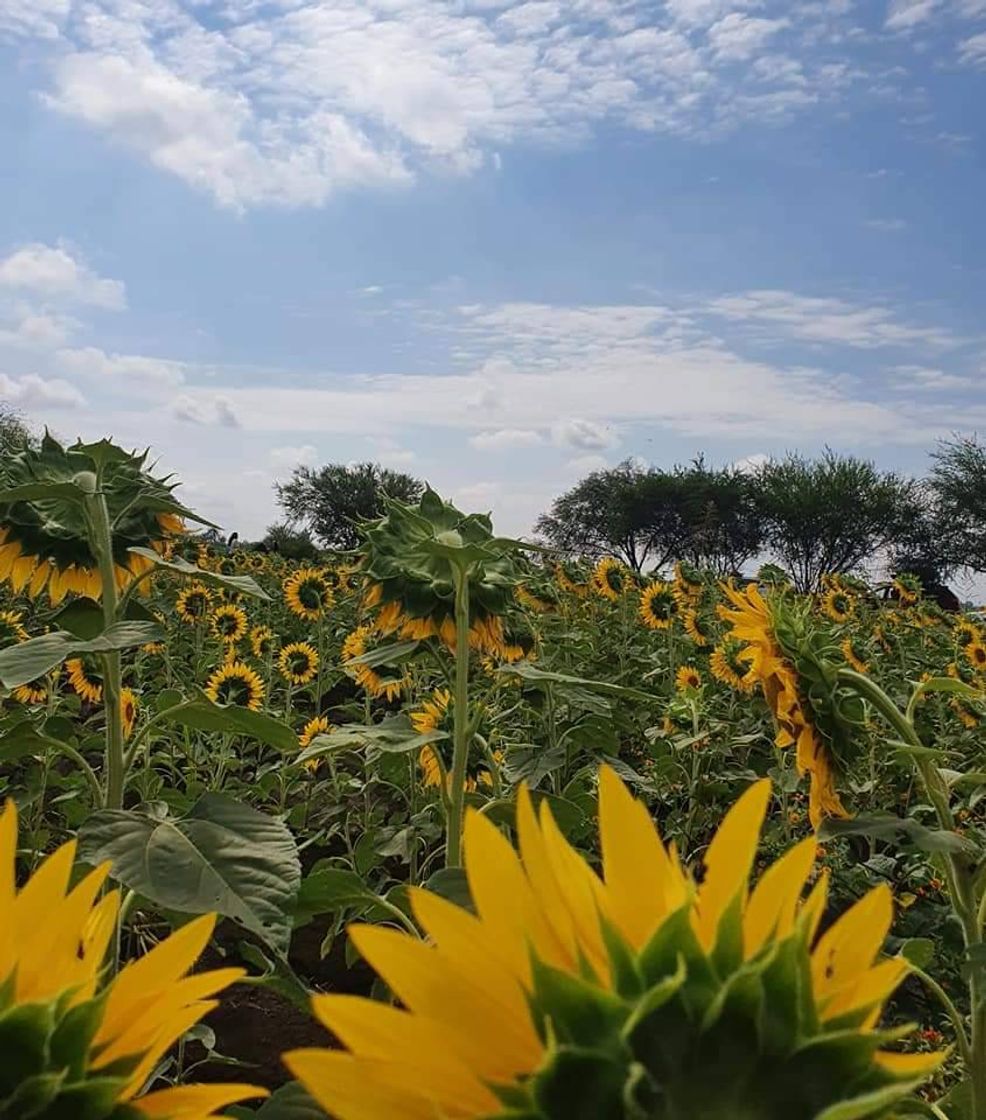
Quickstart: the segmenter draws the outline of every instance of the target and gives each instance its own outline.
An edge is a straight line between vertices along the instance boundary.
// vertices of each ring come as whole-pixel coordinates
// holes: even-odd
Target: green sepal
[[[23,1077],[18,1085],[6,1099],[0,1098],[0,1115],[6,1120],[36,1120],[40,1118],[48,1119],[50,1106],[58,1094],[66,1075],[64,1069]]]
[[[693,1019],[700,1019],[705,1009],[714,999],[719,986],[709,960],[698,941],[691,924],[691,904],[687,903],[664,921],[638,956],[638,967],[648,988],[677,973],[683,957],[687,968],[688,982],[681,994],[682,1001]]]
[[[103,1019],[107,993],[71,1008],[62,1016],[52,1035],[50,1045],[51,1062],[54,1066],[67,1068],[69,1079],[75,1080],[84,1077],[92,1041]]]
[[[612,976],[612,986],[616,993],[623,998],[631,1000],[639,998],[645,991],[645,985],[634,955],[630,947],[613,925],[604,915],[600,914],[599,918],[602,937],[608,955]]]
[[[818,1031],[818,1020],[814,1002],[809,956],[804,946],[803,934],[797,932],[777,944],[761,979],[767,997],[763,1003],[761,1020],[762,1046],[766,1054],[775,1056],[791,1052],[805,1039],[813,1036]]]
[[[104,1076],[100,1070],[100,1075],[74,1082],[64,1086],[55,1101],[48,1107],[39,1120],[123,1120],[130,1117],[142,1117],[143,1113],[129,1105],[117,1103],[129,1084],[129,1078]]]
[[[576,1049],[562,1049],[552,1056],[550,1063],[533,1078],[532,1090],[534,1101],[545,1120],[626,1120],[624,1110],[624,1092],[628,1075],[625,1068],[593,1052]]]
[[[812,1120],[864,1120],[885,1115],[887,1110],[899,1102],[923,1083],[922,1078],[903,1085],[899,1084],[882,1088],[847,1101],[832,1105],[816,1115]]]
[[[533,1002],[536,1018],[543,1017],[550,1022],[555,1041],[563,1045],[574,1045],[612,1053],[622,1053],[621,1031],[630,1011],[630,1005],[597,984],[555,969],[533,958]]]
[[[0,1016],[0,1102],[16,1090],[25,1079],[48,1072],[48,1048],[55,1021],[53,1005],[41,1003],[25,1003],[16,1005]]]

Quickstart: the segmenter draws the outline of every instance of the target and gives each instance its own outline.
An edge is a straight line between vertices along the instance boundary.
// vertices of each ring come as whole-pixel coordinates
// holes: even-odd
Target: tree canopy
[[[949,562],[956,567],[966,567],[977,572],[986,572],[986,447],[973,435],[943,441],[932,455],[933,465],[929,482],[936,508],[938,525],[945,534],[943,545]]]
[[[360,540],[357,528],[360,522],[382,516],[384,496],[410,503],[416,502],[423,491],[422,483],[408,474],[391,470],[370,462],[354,464],[332,464],[317,468],[297,466],[288,482],[275,484],[277,499],[289,520],[295,525],[304,525],[315,539],[327,548],[345,550],[356,548]]]
[[[20,413],[0,402],[0,455],[15,453],[32,443],[33,438]]]

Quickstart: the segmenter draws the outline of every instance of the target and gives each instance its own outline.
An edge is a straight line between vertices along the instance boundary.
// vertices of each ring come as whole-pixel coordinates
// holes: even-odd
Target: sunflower
[[[950,706],[960,721],[967,730],[974,730],[978,728],[981,722],[981,716],[975,709],[955,696],[950,702]]]
[[[0,611],[0,648],[27,640],[28,634],[22,623],[22,616],[20,612],[11,610]]]
[[[331,727],[329,719],[324,714],[311,719],[306,723],[299,736],[299,750],[305,750],[317,735],[328,733]],[[319,763],[319,758],[313,758],[305,761],[303,765],[311,774],[317,770]]]
[[[445,731],[451,734],[453,728],[452,715],[452,696],[448,689],[436,689],[430,698],[422,702],[421,707],[408,713],[410,720],[416,731],[422,735],[435,731]],[[424,745],[419,753],[419,765],[422,771],[422,784],[426,787],[441,787],[443,772],[449,782],[448,768],[441,756],[438,742]],[[488,768],[484,767],[472,768],[466,777],[465,786],[466,792],[475,792],[479,786],[493,786],[493,779]],[[493,759],[498,762],[502,762],[502,753],[494,752]]]
[[[286,602],[290,610],[298,617],[308,621],[317,621],[323,618],[334,602],[334,594],[328,581],[321,570],[313,568],[300,568],[284,582],[283,587]]]
[[[124,738],[129,739],[133,732],[136,721],[139,704],[136,695],[129,687],[124,687],[121,691],[120,697],[121,703],[121,710]]]
[[[964,652],[967,660],[978,672],[986,671],[986,646],[980,641],[971,641],[964,648]]]
[[[203,621],[210,611],[212,600],[212,594],[210,590],[200,583],[194,583],[182,590],[176,601],[176,612],[181,620],[188,624],[197,624]]]
[[[373,698],[383,697],[388,701],[392,701],[399,696],[406,682],[406,674],[398,667],[382,666],[370,666],[362,663],[348,664],[367,653],[376,636],[371,626],[360,626],[346,637],[342,646],[341,657],[346,672]]]
[[[512,664],[525,659],[535,659],[537,640],[533,631],[524,622],[522,618],[510,617],[504,625],[504,647],[502,653],[502,657],[505,662]]]
[[[683,665],[678,668],[675,678],[675,686],[678,691],[696,690],[702,686],[702,678],[700,673],[696,667],[691,665]]]
[[[259,625],[252,628],[249,635],[251,648],[255,657],[262,660],[270,656],[273,651],[275,640],[274,632],[269,626]]]
[[[943,1054],[904,1054],[880,1049],[903,1033],[876,1030],[883,1004],[910,971],[906,959],[878,957],[893,916],[892,892],[883,884],[874,888],[817,936],[829,893],[826,873],[803,898],[815,859],[816,839],[806,839],[767,869],[751,892],[749,883],[770,793],[769,781],[755,783],[728,812],[705,855],[705,873],[699,888],[682,869],[675,848],[665,848],[647,810],[605,766],[600,775],[601,876],[565,839],[544,800],[538,813],[525,786],[516,801],[519,856],[494,823],[474,810],[466,816],[465,869],[475,910],[467,911],[423,888],[411,887],[411,909],[429,941],[377,925],[350,926],[352,944],[393,992],[401,1007],[346,994],[316,995],[312,1010],[344,1048],[297,1050],[284,1055],[289,1070],[336,1120],[522,1117],[526,1120],[567,1120],[571,1117],[686,1117],[755,1116],[762,1120],[881,1115],[941,1063]]]
[[[233,646],[247,633],[248,625],[246,613],[243,609],[231,604],[222,604],[213,610],[210,617],[210,626],[213,634],[228,646]]]
[[[892,581],[892,587],[897,593],[898,600],[901,606],[908,607],[914,605],[918,600],[922,591],[922,583],[916,576],[906,573],[899,576]]]
[[[670,584],[656,580],[641,592],[638,613],[641,619],[648,628],[656,630],[671,628],[680,608],[679,603]]]
[[[859,642],[847,636],[840,644],[841,651],[847,663],[858,673],[865,674],[869,672],[869,664],[866,658],[866,651]]]
[[[423,701],[421,708],[411,711],[409,717],[411,724],[419,734],[425,734],[438,729],[448,715],[451,702],[451,692],[446,689],[436,689],[430,699]]]
[[[307,685],[317,674],[319,662],[319,656],[317,652],[310,644],[303,642],[295,642],[284,647],[279,655],[278,664],[281,673],[290,684],[297,686]]]
[[[103,590],[98,560],[92,546],[86,492],[80,480],[98,480],[111,528],[113,579],[120,590],[153,568],[153,561],[130,550],[142,547],[164,555],[172,539],[184,533],[183,518],[194,516],[172,497],[173,484],[153,477],[144,470],[146,457],[129,454],[107,443],[87,446],[80,442],[67,450],[47,433],[38,448],[26,448],[0,462],[0,491],[28,486],[63,488],[67,494],[0,503],[0,583],[8,582],[15,594],[25,593],[33,600],[46,591],[52,605],[58,605],[68,592],[100,599]]]
[[[231,968],[188,974],[209,940],[215,924],[215,914],[195,918],[139,959],[131,960],[116,975],[102,966],[115,932],[120,908],[120,891],[103,891],[111,866],[105,862],[69,888],[77,844],[71,840],[48,857],[19,891],[16,886],[17,809],[10,801],[0,815],[0,1022],[6,1021],[5,1058],[16,1038],[16,1060],[7,1062],[0,1093],[12,1107],[11,1116],[86,1117],[90,1120],[113,1120],[138,1117],[207,1120],[235,1101],[266,1096],[265,1090],[246,1085],[187,1085],[139,1095],[177,1040],[218,1004],[210,998],[244,976],[243,969]],[[20,1109],[24,1100],[36,1101],[43,1086],[43,1106]]]
[[[580,598],[585,596],[589,589],[589,585],[584,579],[581,573],[572,565],[562,562],[555,564],[554,570],[556,581],[562,591]]]
[[[743,648],[742,644],[730,639],[728,639],[714,648],[710,657],[709,666],[712,676],[716,679],[737,691],[750,693],[757,685],[757,678],[748,663],[742,660],[741,656]]]
[[[705,647],[712,643],[714,634],[710,623],[705,619],[694,609],[686,609],[683,616],[683,626],[686,633],[698,647]]]
[[[627,590],[631,584],[626,567],[613,557],[605,557],[598,562],[590,577],[592,585],[597,594],[613,602],[617,601]]]
[[[962,618],[955,623],[953,630],[956,642],[960,648],[964,648],[971,643],[983,643],[983,633],[979,626],[970,619]]]
[[[532,584],[518,584],[515,590],[516,597],[519,603],[534,613],[544,613],[556,609],[558,605],[557,597],[546,586],[538,587]]]
[[[821,606],[823,612],[833,621],[840,624],[847,622],[853,617],[856,607],[854,598],[837,586],[832,588],[823,595]]]
[[[40,677],[26,684],[15,687],[11,694],[13,699],[21,704],[34,705],[46,703],[49,695],[49,679],[45,677]]]
[[[67,659],[64,665],[69,686],[84,701],[93,705],[101,703],[103,696],[103,683],[101,674],[95,669],[91,660],[85,657]]]
[[[264,688],[260,677],[252,668],[240,661],[231,661],[225,663],[211,675],[207,682],[205,690],[207,696],[215,703],[241,706],[253,711],[260,710],[264,696]]]
[[[848,815],[835,788],[834,759],[824,739],[812,722],[812,711],[803,701],[799,691],[797,670],[787,658],[776,637],[772,610],[755,585],[750,583],[742,593],[729,585],[723,585],[724,592],[734,609],[720,605],[718,609],[721,617],[732,625],[732,637],[748,644],[741,656],[750,663],[751,672],[759,682],[777,726],[776,745],[780,748],[795,746],[798,772],[810,774],[809,815],[815,828],[825,816],[844,817]]]
[[[680,599],[687,601],[692,601],[701,597],[704,586],[701,570],[684,561],[678,561],[674,567],[674,586]]]

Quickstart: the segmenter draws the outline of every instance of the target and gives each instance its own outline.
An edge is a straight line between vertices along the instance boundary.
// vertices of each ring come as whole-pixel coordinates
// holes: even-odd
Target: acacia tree
[[[932,454],[933,464],[929,484],[937,509],[937,522],[947,529],[945,547],[952,567],[966,567],[976,572],[986,572],[986,448],[974,435],[941,441],[937,450]]]
[[[305,525],[314,537],[328,548],[342,550],[356,549],[360,541],[358,526],[361,522],[380,517],[384,511],[384,498],[389,497],[407,503],[416,503],[423,491],[423,483],[407,474],[367,462],[352,465],[332,464],[317,469],[299,465],[288,482],[275,484],[277,500],[292,523]]]
[[[31,445],[33,438],[19,413],[0,402],[0,455],[13,454]]]
[[[745,562],[758,553],[762,545],[763,531],[754,478],[733,468],[711,469],[700,455],[689,467],[675,467],[673,505],[678,514],[676,532],[668,544],[674,558],[686,560],[697,566],[725,574],[740,570]]]
[[[828,448],[820,459],[810,460],[794,453],[766,464],[756,473],[756,497],[762,514],[765,545],[789,571],[799,591],[817,591],[824,573],[847,573],[859,568],[864,562],[907,535],[920,509],[918,485],[896,474],[880,472],[873,463],[850,456],[838,456]]]

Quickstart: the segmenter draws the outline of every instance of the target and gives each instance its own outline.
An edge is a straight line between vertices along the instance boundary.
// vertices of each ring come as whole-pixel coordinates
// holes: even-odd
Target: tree
[[[741,569],[745,562],[758,553],[762,544],[763,531],[754,478],[733,468],[713,469],[706,466],[703,456],[698,456],[689,467],[675,467],[673,501],[677,514],[677,532],[666,542],[672,556],[724,575]]]
[[[892,473],[880,473],[873,463],[850,456],[838,456],[828,448],[820,459],[810,460],[796,454],[765,464],[755,476],[757,499],[761,511],[766,545],[789,571],[797,588],[803,592],[816,591],[825,573],[847,573],[859,568],[863,563],[907,534],[920,507],[917,484]]]
[[[986,572],[986,447],[974,436],[942,441],[932,456],[934,464],[928,481],[936,503],[939,523],[949,529],[945,545],[953,567],[967,567],[976,572]]]
[[[298,530],[285,523],[277,523],[268,527],[264,537],[258,546],[261,551],[276,553],[289,560],[308,560],[317,558],[318,551],[310,534],[306,529]]]
[[[332,464],[316,469],[304,466],[296,467],[289,482],[275,485],[278,501],[292,523],[304,523],[315,538],[327,548],[345,550],[355,549],[359,542],[358,526],[360,522],[381,516],[384,511],[383,500],[385,496],[409,503],[417,502],[423,491],[423,484],[409,475],[366,462],[353,465]]]
[[[0,456],[15,453],[32,444],[33,438],[19,413],[0,402]]]

